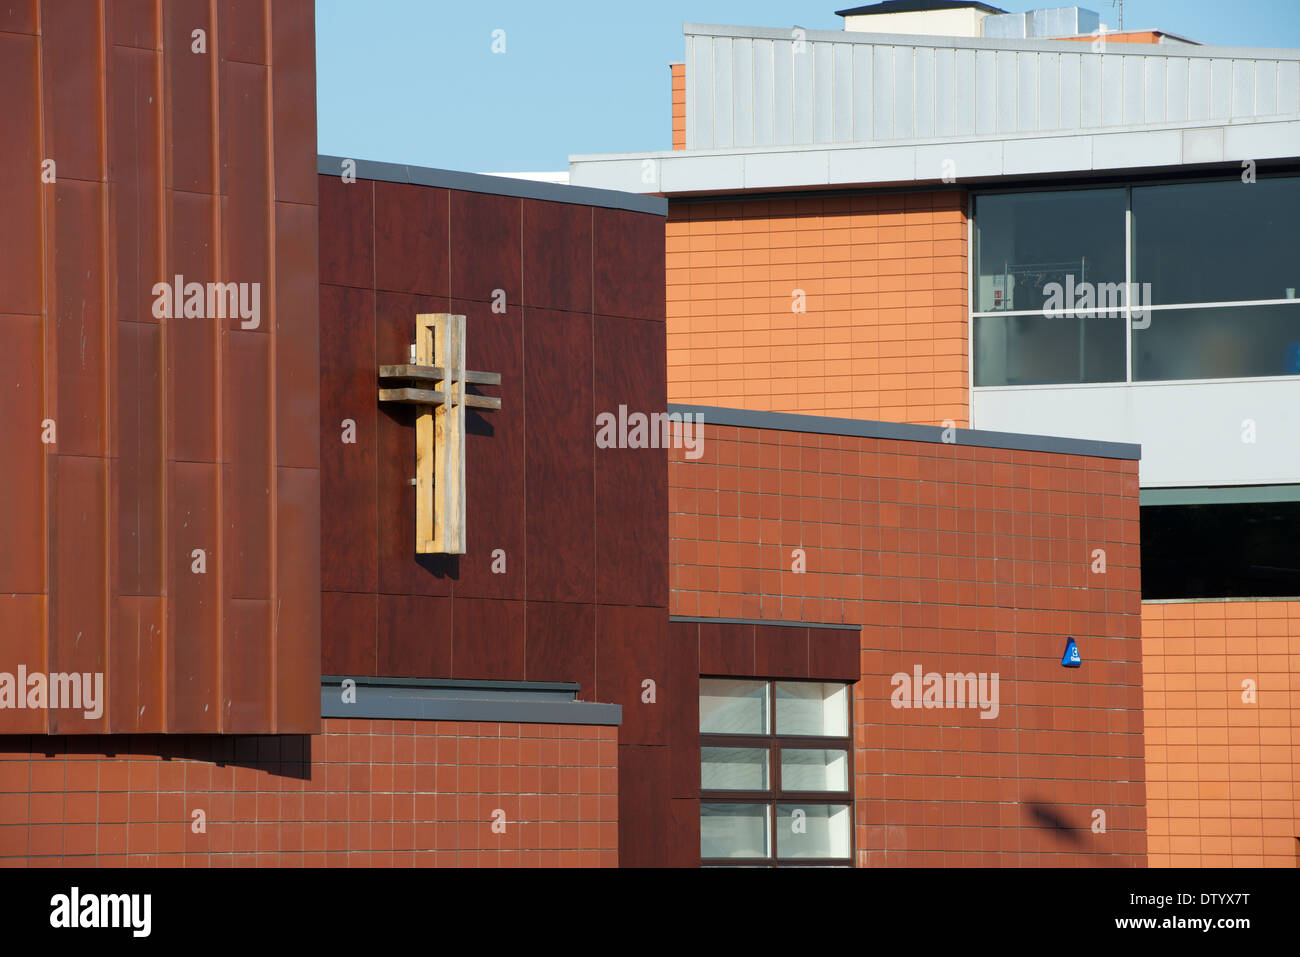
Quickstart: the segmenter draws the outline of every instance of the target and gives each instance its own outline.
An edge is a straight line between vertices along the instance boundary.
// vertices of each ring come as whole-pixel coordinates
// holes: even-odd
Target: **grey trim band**
[[[344,676],[323,676],[321,688],[322,718],[478,721],[489,722],[617,726],[621,724],[621,705],[576,700],[578,684],[360,677],[351,678],[356,682],[356,703],[343,703],[341,689]]]
[[[1269,485],[1263,486],[1210,487],[1144,488],[1140,490],[1140,507],[1212,504],[1276,503],[1300,501],[1300,485]]]
[[[557,184],[499,176],[403,165],[355,158],[357,179],[431,186],[469,192],[483,193],[570,204],[617,209],[667,217],[668,203],[665,198],[598,188]],[[343,157],[318,155],[318,175],[340,175]]]
[[[956,443],[942,443],[943,427],[735,409],[692,405],[668,404],[668,412],[700,415],[705,424],[922,442],[1041,452],[1084,455],[1107,458],[1137,460],[1141,458],[1141,446],[1136,444],[956,428]]]
[[[1072,53],[1091,52],[1080,40],[1029,38],[956,37],[952,36],[880,33],[842,30],[803,30],[802,40],[818,42],[959,49]],[[1137,48],[1129,52],[1118,41],[1113,45],[1122,47],[1114,54],[1176,56],[1214,58],[1300,60],[1300,50],[1292,48],[1245,47],[1160,45],[1159,54],[1151,54],[1147,49],[1151,44],[1133,44]],[[792,29],[691,23],[683,23],[683,36],[762,39],[793,41]],[[1117,33],[1154,32],[1169,34],[1165,31],[1129,30],[1122,31],[1107,29],[1106,37]],[[1092,33],[1080,35],[1092,38]]]
[[[733,624],[763,626],[772,626],[849,631],[861,631],[862,625],[843,624],[811,623],[793,621],[732,618],[719,618],[684,616],[670,616],[670,622],[711,624]]]

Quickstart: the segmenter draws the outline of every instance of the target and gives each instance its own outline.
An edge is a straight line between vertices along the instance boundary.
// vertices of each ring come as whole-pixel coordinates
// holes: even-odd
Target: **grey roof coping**
[[[1278,117],[1227,119],[1120,127],[897,140],[570,156],[571,179],[610,189],[678,196],[770,191],[795,188],[818,190],[836,187],[941,183],[945,159],[956,163],[955,188],[1020,181],[1037,176],[1117,175],[1122,173],[1207,168],[1253,160],[1262,163],[1300,158],[1300,115]],[[654,163],[652,182],[644,182],[644,162]]]
[[[689,413],[701,415],[704,424],[886,439],[1052,453],[1082,455],[1106,458],[1137,460],[1141,458],[1141,446],[1137,444],[955,428],[955,443],[943,443],[942,436],[945,430],[942,426],[934,426],[724,408],[693,405],[668,404],[669,413]]]
[[[341,694],[342,683],[346,676],[323,676],[321,686],[322,718],[476,721],[506,723],[569,724],[616,726],[621,724],[621,705],[582,701],[575,698],[580,685],[568,683],[471,681],[377,677],[356,677],[356,703],[344,703]]]
[[[1263,485],[1259,486],[1193,487],[1149,487],[1140,490],[1140,505],[1146,507],[1213,504],[1275,503],[1300,501],[1300,485]]]
[[[667,217],[667,200],[634,193],[581,186],[565,185],[508,177],[397,164],[371,160],[354,159],[357,179],[418,185],[579,205],[617,209]],[[318,175],[341,175],[344,157],[318,155]]]
[[[670,616],[669,622],[711,624],[733,624],[763,626],[772,626],[849,631],[861,631],[863,625],[802,622],[798,621],[733,618],[726,618],[687,616]]]
[[[802,39],[807,41],[973,49],[1078,53],[1086,51],[1086,44],[1080,41],[1016,38],[960,37],[824,30],[805,30]],[[1175,56],[1250,59],[1300,59],[1300,48],[1225,47],[1201,45],[1160,45],[1160,56]],[[686,23],[683,27],[683,35],[783,40],[792,40],[792,28],[772,28]],[[1106,49],[1108,54],[1141,56],[1147,44],[1116,44]],[[1123,32],[1149,32],[1108,30],[1106,36]]]

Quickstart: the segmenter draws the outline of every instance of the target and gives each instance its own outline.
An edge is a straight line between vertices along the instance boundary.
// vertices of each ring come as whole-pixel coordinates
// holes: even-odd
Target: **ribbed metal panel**
[[[1188,47],[1127,47],[1090,41],[1080,43],[916,37],[688,26],[686,39],[687,149],[884,141],[936,137],[1066,131],[1300,114],[1300,53],[1293,51],[1250,51]]]

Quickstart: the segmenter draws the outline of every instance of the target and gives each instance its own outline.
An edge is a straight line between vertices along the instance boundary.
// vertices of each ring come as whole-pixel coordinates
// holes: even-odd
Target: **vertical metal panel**
[[[728,148],[733,145],[732,114],[733,93],[732,88],[733,67],[732,62],[732,38],[715,38],[713,45],[713,105],[714,111],[713,144],[715,148]]]
[[[998,128],[997,120],[998,112],[998,72],[996,52],[991,50],[977,50],[975,56],[975,82],[974,86],[975,106],[975,134],[986,134],[995,132]]]
[[[935,105],[934,136],[955,136],[956,124],[956,50],[940,48],[935,51],[934,59],[935,77],[934,85]]]
[[[1038,54],[1033,52],[1022,52],[1017,55],[1017,82],[1016,87],[1017,109],[1016,130],[1023,132],[1035,131],[1039,128],[1038,117]]]
[[[1145,58],[1138,56],[1124,56],[1123,61],[1123,124],[1128,125],[1142,123],[1145,107]]]
[[[790,145],[793,141],[794,120],[793,116],[794,62],[793,43],[781,41],[773,43],[773,78],[774,100],[773,145]]]
[[[1209,119],[1211,114],[1211,74],[1212,60],[1205,58],[1188,59],[1189,77],[1188,110],[1186,119],[1190,121],[1200,121]]]
[[[688,146],[695,149],[711,149],[715,146],[714,131],[713,92],[713,43],[710,37],[698,37],[692,47],[693,60],[688,74],[692,77],[693,90],[687,90],[688,98],[693,98],[694,110],[693,125],[687,128],[694,131],[694,144]]]
[[[1278,65],[1277,86],[1277,104],[1276,109],[1278,114],[1288,114],[1300,112],[1300,61],[1280,61]]]
[[[1220,59],[1216,58],[1211,61],[1210,94],[1210,118],[1215,119],[1227,118],[1231,114],[1232,84],[1232,61],[1228,59]]]
[[[931,137],[935,135],[935,101],[936,95],[935,72],[935,51],[931,48],[918,47],[915,51],[914,64],[915,87],[914,94],[914,135],[918,137]]]
[[[997,65],[996,106],[997,118],[996,131],[1000,133],[1015,132],[1017,124],[1018,66],[1016,51],[997,51],[996,56]]]
[[[1254,93],[1255,80],[1254,73],[1254,61],[1238,59],[1232,62],[1232,76],[1233,90],[1231,111],[1234,117],[1252,116],[1255,112]]]
[[[1089,53],[1080,55],[1080,125],[1086,128],[1102,125],[1103,106],[1103,59],[1101,55]]]
[[[1255,84],[1254,107],[1255,115],[1260,116],[1273,115],[1277,113],[1277,73],[1278,64],[1273,61],[1255,61]]]
[[[853,140],[858,141],[867,141],[873,138],[873,47],[866,44],[853,44],[852,48],[854,85],[853,110]]]
[[[1144,57],[1146,91],[1144,113],[1145,121],[1149,123],[1164,123],[1166,118],[1165,100],[1166,96],[1166,71],[1167,57]]]
[[[1191,61],[1187,58],[1166,58],[1166,121],[1171,122],[1185,121],[1188,116],[1189,65]]]
[[[832,140],[838,142],[847,142],[853,140],[853,128],[855,92],[853,82],[853,46],[849,44],[833,44],[832,48],[833,52],[833,81],[832,93],[833,105]]]
[[[892,138],[906,138],[914,135],[914,114],[915,110],[914,91],[914,78],[915,60],[914,49],[910,47],[895,47],[893,52],[894,60],[893,80],[894,84],[893,109],[894,111]]]
[[[700,41],[695,37],[688,34],[684,54],[684,75],[685,121],[686,125],[685,148],[689,150],[698,148],[697,137],[698,120],[695,95],[695,88],[697,84],[697,72],[695,58],[695,48]]]
[[[955,84],[954,99],[954,135],[972,135],[976,130],[977,107],[976,64],[975,50],[963,49],[956,51],[954,59]]]
[[[1081,69],[1081,57],[1077,54],[1060,54],[1059,63],[1060,87],[1059,92],[1059,128],[1068,130],[1076,128],[1080,125]]]
[[[1101,55],[1102,84],[1100,125],[1106,126],[1121,125],[1124,121],[1124,57],[1113,55]]]
[[[773,47],[773,40],[755,40],[753,51],[753,99],[754,107],[753,140],[755,146],[773,145],[774,133]]]
[[[804,41],[801,47],[795,46],[792,59],[792,94],[793,116],[792,142],[796,144],[812,143],[812,124],[814,108],[813,99],[814,94],[813,75],[814,48],[816,44]]]
[[[733,72],[732,95],[732,112],[733,144],[738,147],[748,147],[754,145],[754,95],[753,86],[754,78],[753,57],[754,41],[747,38],[737,38],[732,41]]]
[[[809,44],[813,59],[813,76],[814,92],[812,126],[812,141],[818,143],[828,143],[832,141],[834,130],[834,102],[833,61],[835,44],[826,43]]]
[[[1038,121],[1037,130],[1054,130],[1060,128],[1060,105],[1059,101],[1060,59],[1057,53],[1040,53],[1038,57]]]
[[[874,139],[888,139],[893,137],[894,92],[893,87],[894,57],[894,48],[889,46],[873,45],[873,89]]]

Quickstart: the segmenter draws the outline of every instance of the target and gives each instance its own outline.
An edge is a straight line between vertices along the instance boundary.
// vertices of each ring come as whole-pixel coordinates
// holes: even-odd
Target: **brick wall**
[[[861,660],[854,709],[858,865],[1143,865],[1146,853],[1142,721],[1137,462],[945,444],[706,426],[703,457],[690,462],[679,449],[670,453],[671,610],[674,614],[861,625]],[[1000,712],[983,719],[976,709],[901,709],[891,706],[892,676],[920,664],[924,673],[999,673]],[[1076,637],[1085,661],[1079,670],[1060,667],[1066,636]],[[1106,551],[1106,572],[1092,573],[1096,548]],[[1094,810],[1105,810],[1105,833],[1092,832]],[[794,548],[803,548],[806,572],[793,573]]]
[[[617,866],[617,727],[326,719],[320,736],[174,737],[143,736],[117,739],[0,737],[0,866]],[[206,833],[192,832],[194,809],[206,812]],[[493,833],[493,811],[505,811],[505,833]]]
[[[670,63],[671,83],[672,130],[672,149],[677,150],[682,150],[686,148],[685,63]]]
[[[951,191],[841,197],[706,203],[672,203],[667,228],[667,307],[668,395],[671,402],[927,424],[968,423],[968,362],[965,192]],[[804,291],[806,312],[794,312],[795,289]]]
[[[1300,721],[1300,667],[1300,601],[1197,601],[1144,603],[1142,610],[1149,837],[1149,863],[1153,866],[1297,866],[1297,839],[1300,835]],[[1243,680],[1255,681],[1255,701],[1243,701]]]

